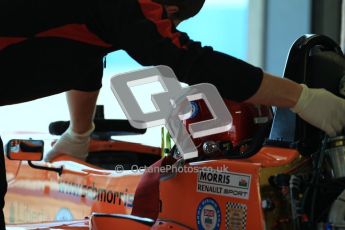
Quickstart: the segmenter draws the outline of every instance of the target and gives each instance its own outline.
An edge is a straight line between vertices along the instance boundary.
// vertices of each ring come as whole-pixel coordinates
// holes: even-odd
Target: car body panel
[[[105,170],[67,155],[60,155],[53,163],[37,162],[36,164],[52,167],[63,167],[62,175],[52,171],[32,169],[27,162],[21,162],[6,160],[9,174],[13,175],[9,184],[5,208],[6,222],[11,226],[23,224],[31,224],[43,223],[48,226],[51,221],[53,225],[60,223],[63,229],[82,229],[86,226],[74,226],[63,227],[63,223],[67,221],[90,219],[93,213],[130,215],[132,208],[135,190],[143,174],[143,170],[127,170],[120,172],[113,170]],[[175,224],[175,229],[193,229],[200,225],[200,210],[209,206],[201,207],[203,201],[214,200],[217,206],[210,211],[214,217],[206,219],[211,223],[218,223],[221,229],[226,228],[228,220],[235,217],[230,215],[242,215],[243,225],[249,229],[265,229],[265,216],[261,207],[261,186],[267,183],[266,169],[287,170],[293,168],[293,163],[299,159],[297,150],[264,147],[255,156],[242,160],[211,160],[187,164],[188,171],[175,174],[169,180],[161,181],[160,190],[161,208],[157,222],[150,228],[158,229]],[[224,184],[220,183],[213,186],[211,181],[200,181],[201,173],[211,169],[211,175],[230,175],[230,179],[238,179],[237,183],[244,181],[242,185],[231,192]],[[103,229],[98,226],[106,226],[114,222],[128,223],[129,220],[111,220],[96,224],[98,229]],[[227,193],[219,192],[219,189],[228,189]],[[214,216],[214,210],[221,215],[218,217]],[[165,224],[157,225],[162,220]],[[230,206],[241,207],[231,209]]]

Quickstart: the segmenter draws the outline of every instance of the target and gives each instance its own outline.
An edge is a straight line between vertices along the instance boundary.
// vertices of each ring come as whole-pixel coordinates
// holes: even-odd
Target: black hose
[[[318,160],[317,161],[316,169],[315,170],[312,178],[311,185],[314,188],[312,194],[310,212],[310,221],[314,226],[314,213],[315,215],[314,211],[316,202],[316,198],[318,193],[318,185],[320,177],[321,171],[322,166],[324,161],[325,155],[325,151],[327,144],[327,139],[326,134],[325,137],[323,139],[321,148]]]

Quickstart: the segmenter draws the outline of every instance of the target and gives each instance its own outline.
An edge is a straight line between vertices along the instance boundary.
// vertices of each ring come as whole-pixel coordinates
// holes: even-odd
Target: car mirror
[[[12,139],[7,143],[6,148],[6,153],[7,157],[11,160],[17,160],[38,161],[42,160],[43,157],[44,143],[42,140],[30,140]]]

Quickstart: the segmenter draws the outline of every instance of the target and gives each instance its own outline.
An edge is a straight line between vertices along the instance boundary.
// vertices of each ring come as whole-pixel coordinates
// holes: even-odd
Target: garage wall
[[[345,17],[343,14],[343,34],[341,39],[342,0],[250,0],[249,5],[248,57],[248,61],[253,64],[260,67],[269,72],[279,76],[283,75],[286,60],[289,50],[294,41],[304,34],[311,33],[327,35],[336,41],[342,44],[343,51],[345,48]],[[345,6],[343,6],[343,11],[345,11]]]
[[[266,31],[264,49],[265,52],[263,65],[265,70],[275,75],[282,76],[287,56],[291,46],[294,42],[297,39],[304,34],[311,33],[311,0],[268,0],[266,8]]]
[[[342,0],[313,0],[312,13],[312,29],[313,33],[326,35],[330,37],[338,43],[340,42],[341,19],[342,5]]]

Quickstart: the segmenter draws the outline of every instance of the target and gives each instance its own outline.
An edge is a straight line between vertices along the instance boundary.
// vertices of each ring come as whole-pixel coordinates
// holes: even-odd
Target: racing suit
[[[0,85],[0,105],[6,105],[27,101],[73,89],[85,91],[94,91],[101,88],[104,56],[113,51],[124,50],[139,63],[145,66],[152,65],[166,65],[171,67],[180,81],[190,84],[203,83],[207,82],[216,86],[223,97],[237,101],[243,101],[253,95],[259,87],[262,80],[263,73],[261,69],[228,55],[215,51],[210,47],[202,46],[200,42],[193,41],[184,33],[177,30],[167,15],[162,6],[149,0],[16,0],[0,0],[0,74],[2,81]],[[5,193],[6,181],[2,180],[1,193]]]

